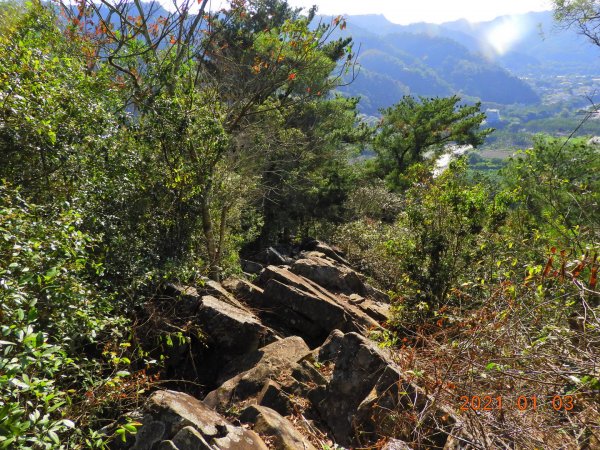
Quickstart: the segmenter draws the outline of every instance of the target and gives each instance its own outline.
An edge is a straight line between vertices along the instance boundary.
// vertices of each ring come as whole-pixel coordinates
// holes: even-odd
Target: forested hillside
[[[594,48],[573,30],[555,22],[550,11],[501,17],[489,22],[471,23],[464,20],[440,24],[420,23],[405,25],[394,24],[381,15],[349,16],[347,30],[341,34],[351,36],[361,45],[359,59],[362,76],[354,83],[341,90],[362,98],[360,110],[368,114],[377,115],[379,109],[390,106],[404,95],[430,96],[459,94],[465,98],[503,106],[514,104],[536,105],[542,102],[541,92],[530,80],[545,80],[552,76],[595,75],[600,68],[600,61]],[[528,82],[517,77],[527,78]]]
[[[379,35],[372,31],[381,28],[373,27],[368,30],[354,24],[354,19],[350,16],[345,35],[352,36],[355,41],[360,43],[359,63],[362,76],[341,91],[362,98],[361,111],[376,116],[379,109],[390,106],[401,99],[403,95],[440,96],[458,94],[470,99],[503,104],[519,103],[524,104],[537,103],[540,99],[530,86],[493,62],[486,59],[482,54],[470,50],[456,41],[445,37],[431,36],[426,34],[405,32],[402,26],[391,27],[390,34]]]
[[[394,32],[383,38],[354,26],[341,16],[320,20],[316,11],[291,8],[284,0],[236,0],[220,11],[209,10],[209,0],[178,2],[176,9],[127,0],[99,3],[83,0],[74,3],[0,2],[0,445],[0,449],[256,449],[597,448],[600,444],[600,295],[598,283],[600,228],[600,160],[597,139],[539,135],[531,149],[516,153],[492,179],[473,169],[459,149],[481,147],[494,133],[478,100],[531,103],[538,98],[525,83],[455,41]],[[365,122],[358,111],[386,105],[377,121]],[[558,18],[578,16],[576,10],[559,10]],[[450,164],[441,168],[437,159],[445,154]],[[363,99],[342,96],[339,91],[364,95]]]

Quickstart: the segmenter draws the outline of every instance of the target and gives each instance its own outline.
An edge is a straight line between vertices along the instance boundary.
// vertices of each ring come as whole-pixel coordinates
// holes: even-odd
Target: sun
[[[486,40],[492,47],[498,55],[503,55],[512,49],[512,48],[521,38],[527,31],[527,26],[521,18],[517,16],[509,16],[502,19],[501,22],[489,31],[486,36]]]

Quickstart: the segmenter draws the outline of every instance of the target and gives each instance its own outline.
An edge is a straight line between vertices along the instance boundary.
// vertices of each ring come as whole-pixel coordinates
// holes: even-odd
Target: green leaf
[[[28,389],[29,387],[29,385],[28,385],[21,380],[17,378],[12,378],[9,383],[19,388],[24,389]]]
[[[60,444],[60,440],[58,436],[54,431],[50,430],[48,433],[48,435],[53,442],[58,445]]]
[[[43,332],[39,332],[36,337],[36,347],[41,347],[44,343],[44,336]]]
[[[486,365],[485,369],[489,371],[492,370],[496,369],[499,370],[500,366],[498,364],[491,362]]]
[[[124,424],[123,427],[124,429],[133,434],[137,433],[137,428],[132,424]]]

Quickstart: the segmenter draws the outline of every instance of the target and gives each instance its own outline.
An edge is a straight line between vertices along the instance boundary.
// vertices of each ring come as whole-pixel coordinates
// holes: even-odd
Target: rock
[[[170,440],[165,440],[167,441],[163,441],[158,445],[157,450],[180,450],[174,443],[174,442]]]
[[[388,361],[375,344],[356,333],[348,333],[343,337],[331,381],[327,387],[325,400],[318,405],[319,411],[331,429],[335,441],[344,446],[348,446],[352,443],[353,429],[353,417],[358,407],[373,388],[382,372],[388,365]]]
[[[389,318],[390,306],[389,304],[376,301],[363,297],[357,294],[351,294],[348,298],[349,303],[356,306],[366,314],[370,317],[379,322],[385,322]]]
[[[309,354],[310,350],[302,338],[294,336],[273,343],[231,362],[224,370],[224,374],[238,373],[236,375],[223,382],[221,386],[208,394],[204,400],[207,405],[217,409],[224,410],[233,402],[240,402],[258,394],[268,379],[279,381],[290,377],[294,364]]]
[[[370,285],[364,281],[364,277],[347,265],[338,262],[318,252],[304,252],[301,259],[299,259],[290,267],[292,272],[302,276],[335,293],[339,293],[362,296],[380,303],[389,304],[390,300],[388,295]]]
[[[204,438],[201,433],[191,426],[187,426],[182,429],[173,437],[172,442],[175,447],[179,450],[210,450],[211,448]]]
[[[313,385],[309,387],[321,386],[325,386],[328,382],[319,371],[318,371],[313,362],[311,362],[307,359],[303,359],[296,364],[292,371],[292,376],[295,380],[304,384]]]
[[[243,259],[240,259],[240,264],[243,272],[251,274],[257,274],[261,272],[263,270],[264,266],[260,263]]]
[[[344,308],[332,300],[324,296],[316,296],[289,285],[283,284],[274,279],[267,281],[264,292],[265,304],[274,309],[273,311],[279,318],[281,324],[286,326],[288,334],[297,334],[301,336],[312,346],[319,345],[326,337],[331,329],[340,328],[345,330],[349,328],[350,317],[346,314]]]
[[[292,405],[287,395],[282,390],[281,386],[276,382],[272,380],[267,380],[261,391],[257,397],[257,404],[273,409],[283,416],[291,414],[292,410]]]
[[[360,294],[365,294],[365,286],[356,272],[348,267],[328,258],[324,258],[310,254],[303,258],[298,260],[292,265],[290,270],[294,273],[302,276],[331,291],[337,293],[351,294],[355,293]]]
[[[366,335],[372,330],[380,329],[379,324],[359,308],[315,283],[284,268],[269,266],[260,274],[259,283],[264,289],[262,307],[265,311],[264,320],[283,334],[298,334],[306,340],[312,347],[320,345],[333,329],[339,329],[345,332],[356,331]],[[270,313],[272,318],[267,318]]]
[[[281,251],[283,249],[277,249],[273,247],[270,247],[256,255],[254,259],[262,263],[269,265],[288,265],[292,263],[293,259],[286,255]]]
[[[134,450],[142,450],[146,448],[150,448],[154,443],[161,441],[165,433],[165,425],[162,421],[147,420],[141,428],[140,428],[135,436],[135,443],[132,448]]]
[[[215,438],[213,441],[216,449],[223,450],[267,450],[268,448],[259,436],[254,431],[248,430],[239,427],[235,427],[223,437]]]
[[[274,279],[285,285],[297,288],[314,296],[320,297],[321,296],[329,299],[335,301],[335,296],[326,289],[311,281],[301,276],[295,274],[286,268],[284,268],[273,266],[268,266],[263,271],[257,281],[257,286],[265,287],[269,280]]]
[[[212,296],[222,301],[240,309],[246,309],[244,305],[240,302],[229,292],[223,287],[223,285],[215,281],[205,277],[202,277],[202,284],[196,288],[198,292],[202,295],[207,295]]]
[[[298,450],[302,449],[309,450],[317,450],[300,432],[296,430],[291,422],[272,409],[263,406],[253,405],[245,409],[240,418],[244,422],[249,422],[254,424],[254,430],[264,436],[272,437],[275,450]]]
[[[176,283],[169,283],[164,286],[160,299],[168,301],[175,301],[177,309],[178,315],[185,317],[195,315],[197,311],[201,296],[194,287],[187,286]]]
[[[267,450],[266,444],[253,432],[233,425],[202,402],[186,394],[172,391],[157,391],[150,396],[144,408],[146,414],[142,421],[143,425],[135,436],[134,450],[150,450],[154,448],[185,450],[227,450],[249,450],[256,449]]]
[[[325,356],[331,356],[336,347],[340,346],[334,357],[335,365],[331,379],[324,391],[317,396],[323,399],[316,404],[318,410],[330,429],[336,442],[345,446],[355,445],[362,447],[371,445],[383,436],[393,436],[412,441],[414,424],[401,415],[406,412],[410,416],[428,409],[427,417],[421,417],[420,433],[427,435],[426,443],[435,448],[443,448],[447,439],[449,431],[458,421],[451,410],[441,407],[430,408],[434,401],[417,386],[404,380],[402,373],[392,360],[388,352],[379,348],[375,343],[356,333],[346,333],[341,340],[338,333],[332,334],[328,344],[318,351]]]
[[[328,361],[337,360],[337,357],[342,345],[344,334],[342,331],[336,329],[332,331],[321,347],[318,350],[318,361],[323,363]]]
[[[239,355],[254,351],[266,344],[275,341],[275,333],[261,323],[260,319],[246,309],[241,309],[211,296],[203,296],[200,301],[197,314],[198,322],[206,336],[209,343],[228,355]]]
[[[385,445],[382,449],[383,450],[412,450],[412,449],[409,445],[402,441],[395,439],[390,439]]]
[[[259,308],[265,305],[263,297],[264,290],[261,288],[242,278],[232,277],[224,281],[222,284],[238,298],[251,308]]]
[[[337,250],[326,244],[317,240],[310,240],[310,239],[302,243],[301,249],[307,251],[316,251],[322,253],[333,260],[350,267],[350,263],[342,256],[342,252],[338,249]]]
[[[365,283],[365,293],[367,297],[374,300],[383,303],[388,304],[390,303],[390,299],[389,295],[374,287],[367,283]]]

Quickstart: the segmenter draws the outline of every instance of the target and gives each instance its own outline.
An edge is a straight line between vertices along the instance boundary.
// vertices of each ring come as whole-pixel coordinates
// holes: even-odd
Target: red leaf
[[[550,272],[551,268],[552,270],[553,257],[550,257],[547,263],[543,272],[542,277],[543,278],[547,277]]]

